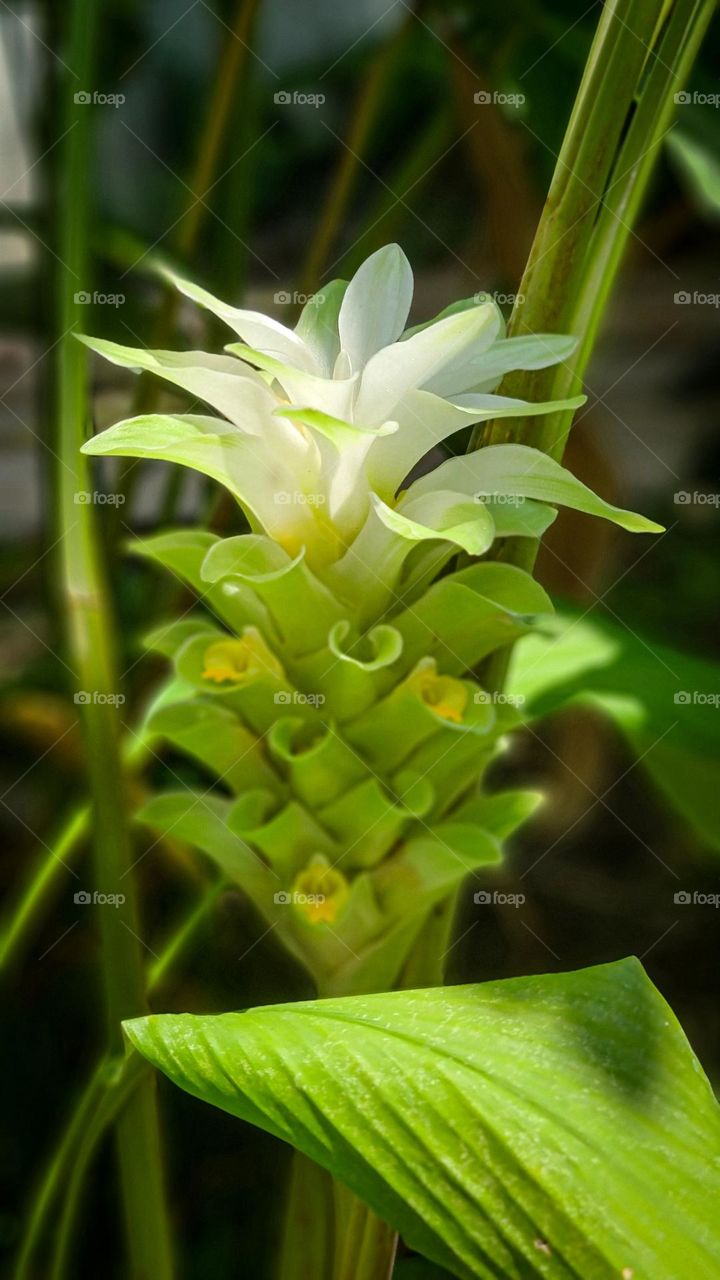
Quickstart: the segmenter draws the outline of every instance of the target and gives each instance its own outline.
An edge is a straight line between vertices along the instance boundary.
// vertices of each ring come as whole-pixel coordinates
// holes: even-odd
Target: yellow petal
[[[421,670],[416,671],[408,680],[408,684],[438,717],[462,724],[464,712],[468,701],[468,689],[463,682],[452,677],[437,674],[434,662]]]
[[[349,885],[346,878],[341,872],[330,866],[326,858],[317,854],[308,865],[297,875],[293,888],[293,902],[312,924],[324,922],[332,923],[345,903],[349,893]]]
[[[218,683],[229,682],[235,684],[245,683],[264,675],[283,676],[282,666],[266,644],[256,628],[247,627],[240,638],[231,638],[214,642],[205,650],[202,678]]]

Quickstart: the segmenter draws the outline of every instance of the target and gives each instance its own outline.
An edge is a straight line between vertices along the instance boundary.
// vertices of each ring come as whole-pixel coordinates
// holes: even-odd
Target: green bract
[[[505,371],[553,364],[570,354],[574,339],[552,335],[506,340],[498,307],[484,298],[448,310],[429,324],[405,331],[413,278],[403,251],[391,245],[368,258],[349,284],[334,282],[308,302],[294,331],[267,317],[223,304],[192,284],[171,277],[184,293],[219,316],[243,339],[225,355],[137,351],[86,339],[93,348],[123,366],[154,371],[217,412],[155,415],[120,422],[84,446],[87,453],[167,459],[190,466],[224,483],[243,507],[253,532],[222,540],[204,532],[175,531],[150,538],[138,548],[192,585],[210,609],[158,630],[149,642],[174,661],[173,682],[153,713],[150,727],[205,766],[216,780],[212,791],[164,793],[145,806],[145,820],[198,846],[241,886],[325,993],[369,991],[405,981],[417,962],[417,939],[431,917],[449,928],[448,902],[466,874],[500,859],[502,840],[533,810],[536,796],[484,794],[482,776],[519,714],[509,701],[490,697],[468,674],[485,655],[540,626],[552,609],[546,594],[526,573],[507,565],[480,562],[448,574],[447,563],[459,550],[480,557],[498,536],[540,537],[560,503],[614,520],[628,530],[651,531],[659,526],[604,502],[546,455],[528,447],[504,445],[449,459],[417,479],[411,473],[433,448],[454,432],[484,419],[577,407],[583,399],[532,405],[492,394]]]

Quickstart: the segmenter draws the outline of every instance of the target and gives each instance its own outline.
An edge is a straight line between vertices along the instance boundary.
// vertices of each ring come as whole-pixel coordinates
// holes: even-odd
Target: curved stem
[[[100,1068],[102,1093],[93,1097],[93,1105],[86,1113],[87,1118],[73,1151],[72,1160],[68,1163],[63,1206],[58,1225],[52,1265],[48,1275],[50,1280],[61,1280],[66,1274],[77,1214],[80,1206],[87,1169],[101,1139],[112,1122],[116,1121],[138,1085],[152,1079],[148,1065],[132,1053],[125,1059],[115,1063],[108,1059]]]
[[[82,316],[81,302],[90,278],[91,211],[88,176],[92,160],[91,112],[64,81],[59,88],[66,128],[63,140],[58,215],[58,340],[56,476],[59,514],[63,602],[76,695],[81,711],[93,813],[94,879],[97,893],[125,895],[122,908],[96,907],[102,946],[102,977],[110,1052],[123,1053],[121,1020],[146,1011],[136,891],[131,873],[131,856],[118,710],[119,681],[114,648],[114,630],[104,578],[95,506],[80,496],[93,490],[90,470],[81,451],[88,414],[88,381],[85,349],[73,338]],[[126,1232],[132,1272],[159,1280],[171,1280],[173,1268],[161,1162],[159,1128],[153,1083],[149,1080],[137,1090],[117,1123],[117,1139]],[[82,86],[96,84],[95,56],[100,0],[73,0],[68,7],[67,61]]]
[[[103,1090],[104,1069],[106,1065],[105,1059],[96,1069],[88,1084],[84,1087],[60,1142],[57,1147],[33,1202],[15,1270],[15,1280],[26,1280],[30,1277],[33,1255],[52,1205],[61,1178],[70,1165],[71,1157],[86,1127],[87,1120]]]
[[[61,876],[61,872],[72,865],[90,828],[91,810],[89,804],[79,804],[61,823],[57,833],[39,856],[18,896],[17,900],[7,911],[7,922],[0,936],[0,970],[7,967],[18,958],[23,946],[27,945],[31,929],[42,909],[47,903]],[[150,743],[153,737],[142,729],[123,742],[122,755],[127,769],[138,771],[151,755]]]
[[[46,850],[39,855],[18,895],[18,900],[8,910],[8,920],[0,940],[0,969],[8,967],[17,957],[23,945],[27,940],[34,922],[60,878],[62,872],[66,871],[88,833],[90,825],[90,806],[86,804],[77,808],[61,826],[56,836],[51,838]]]
[[[61,1139],[35,1196],[18,1260],[15,1280],[28,1280],[33,1255],[46,1227],[53,1204],[62,1186],[68,1187],[62,1214],[64,1228],[55,1248],[66,1257],[82,1189],[83,1178],[75,1177],[76,1161],[81,1163],[84,1174],[103,1134],[114,1119],[127,1097],[124,1087],[126,1076],[133,1069],[134,1051],[128,1050],[124,1059],[108,1056],[102,1059],[76,1102]],[[172,936],[148,970],[147,989],[149,995],[159,986],[190,941],[195,930],[211,909],[226,886],[224,881],[218,881],[209,887],[200,901]],[[132,1075],[130,1079],[133,1087],[141,1079]]]

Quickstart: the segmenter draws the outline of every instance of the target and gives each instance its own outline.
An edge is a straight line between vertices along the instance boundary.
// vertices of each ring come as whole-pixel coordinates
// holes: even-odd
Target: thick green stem
[[[398,1240],[397,1232],[380,1218],[350,1190],[334,1180],[330,1174],[301,1153],[293,1152],[277,1274],[278,1280],[388,1280],[392,1275]]]
[[[529,400],[567,398],[579,390],[635,219],[674,109],[674,96],[686,80],[714,7],[711,0],[609,0],[603,11],[520,288],[509,327],[509,334],[560,332],[576,334],[580,342],[572,358],[550,369],[512,373],[502,381],[500,393]],[[507,442],[529,444],[561,460],[573,417],[565,411],[538,419],[507,419],[476,428],[470,448]],[[531,539],[513,539],[496,544],[491,556],[532,570],[539,546]],[[507,669],[509,650],[497,651],[481,673],[488,687],[500,687]]]
[[[396,1231],[376,1216],[371,1209],[348,1190],[336,1184],[336,1215],[339,1225],[333,1280],[391,1280],[397,1250],[398,1236]]]
[[[137,903],[131,869],[131,851],[121,756],[118,704],[119,684],[113,644],[113,629],[100,565],[90,473],[80,449],[87,420],[87,370],[84,350],[72,335],[81,315],[77,297],[89,284],[91,133],[92,110],[74,99],[74,87],[63,83],[62,94],[67,131],[63,145],[64,163],[59,202],[59,323],[57,403],[57,476],[63,594],[71,658],[76,680],[75,696],[81,703],[93,813],[95,888],[99,894],[124,894],[125,902],[120,908],[104,904],[96,907],[102,942],[102,969],[110,1051],[122,1052],[121,1020],[146,1012]],[[117,1137],[132,1276],[168,1280],[172,1275],[170,1236],[165,1203],[154,1085],[149,1078],[136,1091],[117,1124]],[[94,86],[95,38],[99,8],[98,0],[74,0],[69,9],[68,61],[81,85]]]
[[[336,1217],[333,1179],[330,1174],[300,1152],[294,1151],[291,1158],[289,1179],[282,1221],[283,1225],[276,1271],[277,1280],[333,1280]]]
[[[665,5],[659,0],[612,0],[604,7],[520,288],[508,333],[567,332],[581,339],[576,353],[563,364],[544,370],[515,372],[504,379],[501,392],[533,399],[572,395],[581,383],[633,224],[674,108],[673,96],[686,79],[713,9],[712,0],[675,0]],[[536,419],[507,419],[476,428],[470,448],[507,441],[527,443],[561,458],[573,415],[567,412]]]

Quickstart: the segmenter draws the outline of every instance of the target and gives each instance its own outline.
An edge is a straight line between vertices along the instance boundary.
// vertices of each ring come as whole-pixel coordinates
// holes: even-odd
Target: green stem
[[[7,922],[0,935],[0,970],[7,968],[19,958],[23,947],[27,945],[32,928],[41,912],[47,905],[62,876],[74,862],[90,828],[91,808],[86,803],[76,807],[62,822],[56,835],[38,857],[14,904],[7,911]],[[150,744],[152,736],[141,730],[123,743],[123,759],[128,770],[139,771],[151,754]]]
[[[147,979],[149,993],[153,993],[164,979],[174,963],[186,948],[198,926],[207,915],[221,894],[227,886],[225,880],[219,880],[208,888],[180,927],[174,931],[160,954],[149,967]]]
[[[106,1060],[102,1061],[83,1090],[75,1106],[61,1140],[57,1146],[33,1201],[17,1261],[14,1280],[27,1280],[32,1273],[32,1260],[35,1249],[49,1215],[60,1181],[71,1166],[71,1157],[87,1128],[87,1122],[104,1090],[104,1075]]]
[[[22,947],[26,943],[35,920],[68,867],[88,832],[90,823],[90,806],[82,805],[77,808],[61,826],[56,836],[50,840],[47,850],[39,855],[18,895],[18,901],[10,907],[0,943],[0,969],[6,968],[17,959]]]
[[[338,1245],[333,1280],[391,1280],[397,1250],[398,1236],[396,1231],[376,1216],[366,1204],[346,1189],[336,1184],[337,1215],[341,1228],[338,1234]]]
[[[128,1051],[123,1059],[111,1056],[103,1058],[84,1087],[67,1122],[65,1130],[34,1198],[15,1273],[15,1280],[28,1280],[33,1256],[46,1228],[54,1203],[62,1187],[66,1188],[61,1218],[62,1226],[55,1249],[65,1260],[82,1190],[83,1179],[75,1177],[75,1171],[81,1168],[85,1172],[101,1138],[129,1095],[125,1087],[127,1079],[134,1088],[141,1078],[130,1065],[136,1057],[134,1051]],[[226,886],[225,881],[218,881],[210,887],[167,943],[148,970],[147,979],[148,995],[155,991],[188,945],[198,926],[207,915]]]
[[[56,1230],[53,1260],[47,1280],[62,1280],[67,1271],[74,1229],[88,1167],[100,1140],[113,1120],[123,1116],[125,1107],[141,1084],[145,1087],[151,1078],[146,1064],[134,1055],[125,1060],[108,1060],[101,1065],[99,1085],[93,1090],[92,1105],[87,1109],[78,1141],[73,1146],[72,1159],[66,1163],[63,1207]],[[145,1273],[132,1272],[140,1276]]]
[[[72,666],[84,696],[81,708],[93,813],[95,889],[102,894],[123,893],[126,901],[122,907],[99,906],[98,915],[102,945],[102,972],[110,1052],[123,1053],[121,1020],[146,1011],[137,903],[133,880],[116,698],[119,684],[113,644],[113,629],[100,562],[94,504],[77,500],[79,494],[93,491],[89,468],[80,452],[87,418],[87,367],[84,349],[71,335],[81,317],[76,295],[88,286],[90,228],[91,110],[74,100],[72,89],[64,83],[62,93],[67,132],[63,144],[64,166],[59,199],[59,296],[57,485],[60,526],[63,597]],[[153,1082],[149,1078],[134,1093],[116,1126],[131,1275],[170,1280],[173,1270],[161,1164],[159,1131]],[[94,85],[98,0],[73,0],[69,8],[68,61],[81,85]]]
[[[283,1235],[276,1274],[279,1280],[389,1280],[392,1274],[398,1239],[397,1232],[374,1213],[369,1207],[329,1173],[297,1150],[292,1155],[290,1177],[283,1221]]]
[[[618,270],[674,108],[674,96],[687,78],[714,7],[712,0],[629,0],[609,0],[603,11],[539,224],[509,326],[510,335],[553,331],[577,334],[580,340],[575,354],[562,364],[546,370],[517,372],[504,378],[499,393],[526,399],[563,399],[577,393],[593,350]],[[469,448],[508,442],[529,444],[561,460],[573,417],[565,411],[538,419],[503,420],[476,428]],[[490,557],[532,570],[539,546],[531,539],[512,539],[496,544]],[[510,657],[508,649],[497,651],[485,665],[481,676],[488,687],[501,687]]]
[[[289,1179],[282,1219],[282,1233],[276,1271],[277,1280],[334,1280],[334,1264],[336,1215],[334,1183],[330,1174],[298,1150],[291,1155]]]
[[[108,1060],[100,1066],[103,1088],[98,1097],[94,1086],[95,1076],[90,1083],[94,1104],[86,1114],[88,1122],[82,1127],[81,1137],[73,1153],[56,1240],[50,1280],[64,1280],[67,1270],[70,1251],[88,1168],[104,1133],[127,1102],[134,1090],[148,1074],[148,1066],[133,1050],[127,1049],[125,1058],[120,1062]],[[149,969],[147,978],[148,994],[157,987],[169,971],[173,963],[186,948],[195,931],[225,887],[225,882],[219,880],[205,893]]]
[[[444,981],[444,962],[450,943],[457,906],[458,891],[442,903],[433,908],[405,964],[400,985],[407,990],[417,989],[425,987],[441,986]]]

